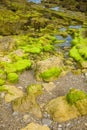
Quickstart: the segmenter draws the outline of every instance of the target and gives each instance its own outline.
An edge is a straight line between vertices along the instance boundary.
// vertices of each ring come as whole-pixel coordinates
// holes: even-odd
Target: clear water
[[[63,48],[67,47],[67,48],[71,47],[72,36],[70,35],[69,35],[65,38],[61,36],[57,35],[58,36],[54,36],[59,40],[64,40],[66,42],[56,44],[55,47],[59,47]]]
[[[40,1],[42,0],[28,0],[28,2],[32,2],[37,4],[42,2]]]
[[[54,7],[49,9],[53,10],[58,11],[61,9],[58,7]]]
[[[78,29],[82,28],[82,25],[70,25],[69,28],[73,28]]]

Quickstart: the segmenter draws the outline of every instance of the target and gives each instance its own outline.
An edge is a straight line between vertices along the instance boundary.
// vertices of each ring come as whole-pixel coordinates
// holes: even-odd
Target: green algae
[[[4,70],[0,69],[0,79],[6,79],[6,72],[5,74]]]
[[[24,51],[26,53],[30,53],[37,54],[41,53],[42,48],[41,45],[37,45],[39,44],[35,45],[29,45],[21,47]]]
[[[29,69],[31,67],[31,63],[30,60],[25,59],[21,59],[23,60],[20,60],[14,64],[17,72],[21,72],[26,69]]]
[[[4,85],[1,85],[0,88],[0,92],[8,92],[8,88]]]
[[[83,59],[79,53],[78,49],[77,49],[75,45],[70,51],[70,56],[72,57],[77,61],[82,61]]]
[[[46,45],[43,47],[43,51],[48,52],[53,51],[54,50],[54,46],[52,45]]]
[[[66,94],[66,98],[68,102],[68,103],[72,104],[76,104],[76,102],[80,100],[87,99],[87,95],[84,91],[75,89],[71,89],[67,95]]]
[[[16,83],[18,80],[18,75],[15,73],[9,73],[7,77],[8,78],[8,82],[9,81],[12,83]]]
[[[5,80],[4,79],[0,79],[0,86],[1,86],[5,84]]]
[[[16,62],[12,64],[13,63],[6,63],[5,66],[5,72],[10,73],[17,72],[21,72],[26,69],[29,69],[31,67],[31,63],[30,60],[24,59],[20,59],[22,60],[19,60]]]
[[[41,73],[40,76],[44,81],[49,81],[57,78],[60,74],[62,70],[60,69],[62,68],[53,67]]]

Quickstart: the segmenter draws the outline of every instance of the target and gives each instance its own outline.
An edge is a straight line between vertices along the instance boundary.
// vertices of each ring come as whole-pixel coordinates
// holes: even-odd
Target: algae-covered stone
[[[6,79],[6,74],[1,68],[0,70],[0,78],[2,79]]]
[[[50,114],[54,121],[63,122],[71,119],[76,118],[79,116],[80,116],[80,114],[77,109],[73,104],[73,106],[69,105],[67,101],[66,102],[66,97],[64,96],[60,97],[59,97],[50,101],[46,106],[46,111]]]
[[[59,57],[54,56],[45,60],[40,61],[36,63],[35,74],[37,80],[40,80],[51,81],[55,79],[57,78],[55,77],[58,77],[62,69],[63,65],[62,57],[59,56]]]
[[[37,105],[36,97],[41,94],[42,94],[42,86],[39,84],[33,84],[27,87],[27,94],[26,94],[19,98],[15,100],[14,100],[12,104],[13,104],[13,109],[14,111],[23,112],[28,112],[39,118],[43,117],[42,116],[40,108],[38,104]]]
[[[60,70],[62,69],[57,67],[53,67],[41,73],[40,76],[44,81],[51,81],[56,79],[56,77],[57,79],[60,74],[62,70]]]
[[[6,74],[7,73],[13,73],[17,71],[16,67],[15,66],[13,62],[13,64],[11,63],[6,63],[4,66]]]
[[[87,94],[84,92],[80,90],[75,89],[71,89],[67,95],[66,94],[67,101],[71,104],[76,104],[76,102],[80,100],[87,99]]]
[[[0,92],[8,92],[8,88],[3,85],[1,86],[0,87]]]
[[[41,45],[37,45],[39,44],[35,45],[29,45],[22,47],[21,48],[25,51],[23,52],[28,53],[39,54],[40,53],[42,49]]]
[[[47,126],[43,126],[36,123],[32,123],[34,122],[31,123],[26,126],[27,127],[20,129],[23,130],[50,130]]]
[[[13,108],[14,111],[21,112],[28,112],[39,118],[43,117],[42,116],[40,108],[36,101],[35,97],[32,93],[32,95],[25,95],[21,97],[16,99],[17,100],[14,100],[12,104]]]
[[[9,73],[7,77],[9,79],[7,80],[13,83],[16,83],[18,80],[18,75],[15,73]]]
[[[4,79],[0,79],[0,86],[3,85],[4,85],[5,81]]]
[[[77,61],[82,61],[83,60],[80,54],[79,53],[78,49],[77,49],[75,45],[70,51],[70,56],[72,57]]]
[[[5,72],[10,73],[18,72],[22,72],[23,70],[28,69],[31,67],[31,61],[27,59],[21,59],[16,62],[12,63],[4,63],[3,65],[5,69]]]
[[[45,45],[43,48],[43,49],[45,52],[49,52],[54,50],[54,46],[52,45]]]
[[[76,118],[80,116],[85,115],[87,114],[87,94],[81,90],[73,89],[71,89],[68,93],[67,95],[56,98],[52,100],[45,106],[45,110],[50,114],[54,121],[63,122],[71,119]]]
[[[14,64],[16,68],[16,69],[18,72],[22,72],[23,70],[28,69],[31,67],[31,63],[30,60],[25,59],[21,59],[23,60],[20,60]]]
[[[35,97],[41,94],[42,94],[42,85],[40,84],[33,84],[27,87],[27,92],[30,96],[32,93]]]
[[[14,100],[19,97],[22,97],[23,95],[23,91],[20,89],[14,86],[8,85],[4,85],[3,87],[3,91],[5,91],[6,92],[5,99],[6,102],[10,102]]]

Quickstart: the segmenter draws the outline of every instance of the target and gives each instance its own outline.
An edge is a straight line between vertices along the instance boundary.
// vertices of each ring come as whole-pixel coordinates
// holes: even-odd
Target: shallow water
[[[58,7],[49,8],[52,10],[59,11],[60,9],[60,7],[56,6]]]
[[[70,25],[69,28],[73,28],[78,29],[82,28],[82,25]]]
[[[41,0],[28,0],[28,2],[29,2],[38,3],[36,4],[41,3]]]
[[[72,36],[70,35],[69,35],[65,38],[62,36],[56,35],[58,36],[55,36],[58,40],[64,40],[66,42],[61,43],[62,42],[60,41],[61,42],[55,45],[55,47],[59,47],[63,48],[67,47],[67,48],[71,47]]]

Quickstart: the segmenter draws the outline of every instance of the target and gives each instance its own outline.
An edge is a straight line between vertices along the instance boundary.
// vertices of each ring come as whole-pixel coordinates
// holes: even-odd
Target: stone
[[[31,95],[25,95],[27,94],[23,95],[22,97],[18,98],[12,102],[12,106],[14,111],[23,113],[27,112],[33,115],[38,118],[42,118],[42,115],[39,105],[38,105],[34,95],[33,94]]]
[[[57,86],[52,82],[48,82],[50,83],[43,83],[42,85],[45,90],[49,93]]]
[[[50,114],[54,121],[62,122],[75,118],[77,118],[79,114],[80,117],[80,114],[76,108],[75,106],[70,106],[66,100],[66,97],[62,96],[63,97],[59,97],[50,101],[46,106],[46,111]]]
[[[23,130],[50,130],[47,126],[43,126],[36,123],[32,123],[34,122],[31,123],[26,126],[27,127],[20,129]]]
[[[49,81],[49,82],[54,80],[54,79],[58,78],[59,74],[61,73],[61,69],[63,66],[62,57],[59,56],[59,57],[54,56],[45,60],[40,61],[36,63],[35,72],[36,79],[39,81],[43,80],[48,81]]]
[[[10,102],[16,99],[17,98],[24,96],[23,95],[23,91],[20,89],[14,86],[8,85],[6,86],[5,84],[5,86],[7,90],[7,94],[5,96],[5,100],[6,102]]]
[[[86,115],[87,113],[87,95],[84,91],[75,89],[74,88],[70,90],[67,95],[58,97],[48,102],[49,103],[45,106],[45,110],[50,114],[54,121],[63,122],[74,118],[78,118],[79,116]]]

